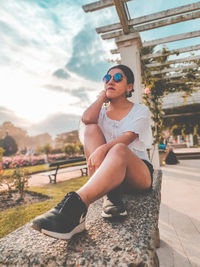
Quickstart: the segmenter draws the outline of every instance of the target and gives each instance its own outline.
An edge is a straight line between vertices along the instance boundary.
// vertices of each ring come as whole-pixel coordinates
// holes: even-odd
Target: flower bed
[[[2,160],[3,169],[7,169],[19,167],[23,167],[39,165],[47,163],[50,163],[57,160],[64,160],[66,159],[66,155],[63,153],[59,153],[61,154],[47,155],[38,155],[40,156],[29,155],[21,156],[21,155],[10,157],[3,157]]]

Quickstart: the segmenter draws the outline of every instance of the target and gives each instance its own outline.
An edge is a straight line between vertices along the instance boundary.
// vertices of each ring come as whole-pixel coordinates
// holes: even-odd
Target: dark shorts
[[[150,189],[152,189],[153,179],[153,174],[154,170],[152,165],[149,161],[145,160],[142,160],[146,165],[148,168],[150,172],[151,178],[151,185]]]
[[[149,170],[151,178],[151,184],[149,188],[144,190],[141,191],[143,192],[148,192],[152,190],[153,178],[153,174],[154,170],[152,165],[149,161],[145,160],[142,159],[143,162],[145,163]],[[128,187],[127,188],[127,184],[126,180],[124,180],[121,185],[122,185],[122,191],[125,193],[132,194],[134,191],[132,188]],[[139,191],[137,190],[136,190],[137,193]]]

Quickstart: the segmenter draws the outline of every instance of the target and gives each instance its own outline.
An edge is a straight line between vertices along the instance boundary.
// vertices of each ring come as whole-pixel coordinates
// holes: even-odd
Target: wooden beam
[[[113,0],[100,0],[102,1],[98,1],[88,4],[82,6],[82,7],[85,12],[91,12],[105,8],[109,7],[114,5],[114,4]],[[132,0],[122,0],[122,2],[127,2]]]
[[[120,20],[120,23],[122,27],[122,33],[127,34],[128,34],[130,30],[129,31],[128,20],[128,15],[125,7],[125,3],[124,3],[120,0],[113,0],[114,3]]]
[[[155,75],[158,74],[165,73],[170,72],[168,73],[180,71],[182,70],[195,68],[199,68],[199,65],[195,64],[190,64],[190,65],[173,68],[170,68],[157,71],[151,71],[151,74]]]
[[[196,64],[191,64],[189,65],[176,68],[170,68],[157,71],[151,71],[151,74],[154,75],[165,73],[170,72],[168,73],[173,72],[174,72],[186,69],[196,68],[200,67]]]
[[[198,37],[200,36],[200,30],[195,31],[181,34],[174,35],[166,37],[153,40],[149,41],[147,41],[143,42],[143,47],[153,46],[165,43],[173,42],[185,39],[193,38]]]
[[[186,112],[188,113],[183,113],[173,114],[163,115],[164,118],[173,117],[181,117],[188,116],[192,116],[200,114],[200,112]],[[166,109],[171,109],[169,107],[167,108],[163,108]]]
[[[200,10],[200,0],[199,2],[192,4],[181,6],[176,8],[168,9],[167,10],[155,13],[149,15],[143,16],[129,20],[128,24],[130,25],[128,26],[134,26],[145,23],[153,21],[162,19],[168,17],[174,16],[198,10],[199,8]],[[121,25],[120,23],[117,23],[113,24],[96,28],[97,33],[104,33],[121,29]]]
[[[166,53],[159,52],[151,54],[144,55],[140,58],[143,60],[155,58],[157,57],[170,55],[174,54],[178,54],[192,51],[199,50],[200,50],[200,45],[193,45],[195,46],[190,46],[177,49],[167,51]],[[110,51],[114,54],[119,53],[118,49],[114,49]]]
[[[198,11],[196,12],[190,13],[173,17],[150,23],[142,25],[135,27],[134,28],[135,31],[142,32],[153,29],[170,25],[186,21],[195,19],[200,18],[200,11]]]
[[[163,80],[168,79],[172,79],[180,77],[184,77],[184,75],[185,74],[181,72],[179,73],[171,74],[171,75],[163,77],[164,78],[156,78],[159,80],[165,79]],[[200,73],[200,71],[197,71],[197,73]],[[186,76],[188,74],[186,73],[185,73]],[[199,76],[195,76],[198,77],[199,79]]]
[[[183,78],[183,79],[176,80],[172,80],[167,83],[179,84],[183,84],[190,83],[190,80],[189,82],[187,78]],[[192,82],[191,80],[191,83],[198,82],[200,81],[200,79],[199,78],[195,78]]]
[[[194,19],[200,18],[200,11],[197,11],[197,12],[186,14],[174,17],[167,19],[165,19],[155,22],[137,26],[129,30],[132,32],[142,32],[153,29],[170,25],[186,21]],[[111,39],[119,36],[123,34],[123,31],[121,30],[117,31],[115,31],[110,33],[102,34],[101,36],[103,40]]]
[[[167,65],[174,64],[187,62],[195,60],[200,60],[200,55],[196,56],[192,56],[178,59],[172,60],[167,61],[163,63],[156,63],[148,64],[144,65],[148,68],[150,68],[157,67]]]
[[[176,49],[170,50],[165,53],[159,52],[154,53],[150,54],[144,55],[140,58],[143,60],[150,59],[158,57],[171,55],[176,54],[186,53],[187,52],[200,50],[200,45],[193,45],[195,46],[190,46]],[[109,51],[113,54],[117,54],[119,53],[119,49],[117,48],[115,49],[113,49]]]

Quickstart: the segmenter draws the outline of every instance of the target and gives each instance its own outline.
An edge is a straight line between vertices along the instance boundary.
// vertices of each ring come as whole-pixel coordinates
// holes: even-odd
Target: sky
[[[6,121],[10,121],[15,125],[26,130],[29,135],[34,135],[48,132],[54,137],[60,133],[78,129],[79,121],[82,113],[96,98],[98,94],[103,88],[102,78],[112,64],[108,60],[117,58],[110,54],[110,50],[116,48],[114,40],[103,41],[96,32],[94,28],[114,23],[119,21],[115,8],[112,7],[89,13],[83,12],[82,5],[95,1],[53,0],[0,0],[0,7],[0,93],[0,125]],[[163,10],[197,2],[188,0],[170,0],[166,1],[160,0],[135,0],[128,3],[131,19]],[[176,34],[199,30],[200,19],[189,21],[141,33],[142,41],[147,41]],[[200,37],[167,44],[168,49],[173,49],[200,43]]]

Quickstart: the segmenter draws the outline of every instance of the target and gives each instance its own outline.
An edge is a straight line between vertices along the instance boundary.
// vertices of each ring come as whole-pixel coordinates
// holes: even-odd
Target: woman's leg
[[[107,154],[104,160],[100,166],[95,172],[87,183],[81,188],[77,192],[80,196],[83,201],[87,206],[96,200],[100,198],[113,189],[119,185],[125,180],[125,183],[133,190],[145,190],[149,188],[151,184],[151,179],[149,170],[144,162],[140,159],[124,144],[117,144],[111,148]]]
[[[86,125],[84,135],[84,150],[87,161],[89,157],[100,145],[107,143],[106,142],[105,138],[101,130],[97,124],[88,124],[90,125]],[[89,176],[91,177],[95,170],[90,170],[89,168]]]
[[[75,234],[81,232],[85,229],[85,219],[87,211],[87,206],[104,195],[111,190],[121,184],[124,179],[126,180],[130,188],[142,190],[149,188],[151,183],[150,173],[145,163],[130,151],[126,145],[122,144],[117,144],[111,148],[100,166],[85,185],[76,192],[71,192],[66,195],[62,202],[52,209],[44,214],[36,218],[32,223],[32,227],[36,230],[40,231],[47,235],[57,238],[64,239],[70,239]]]

